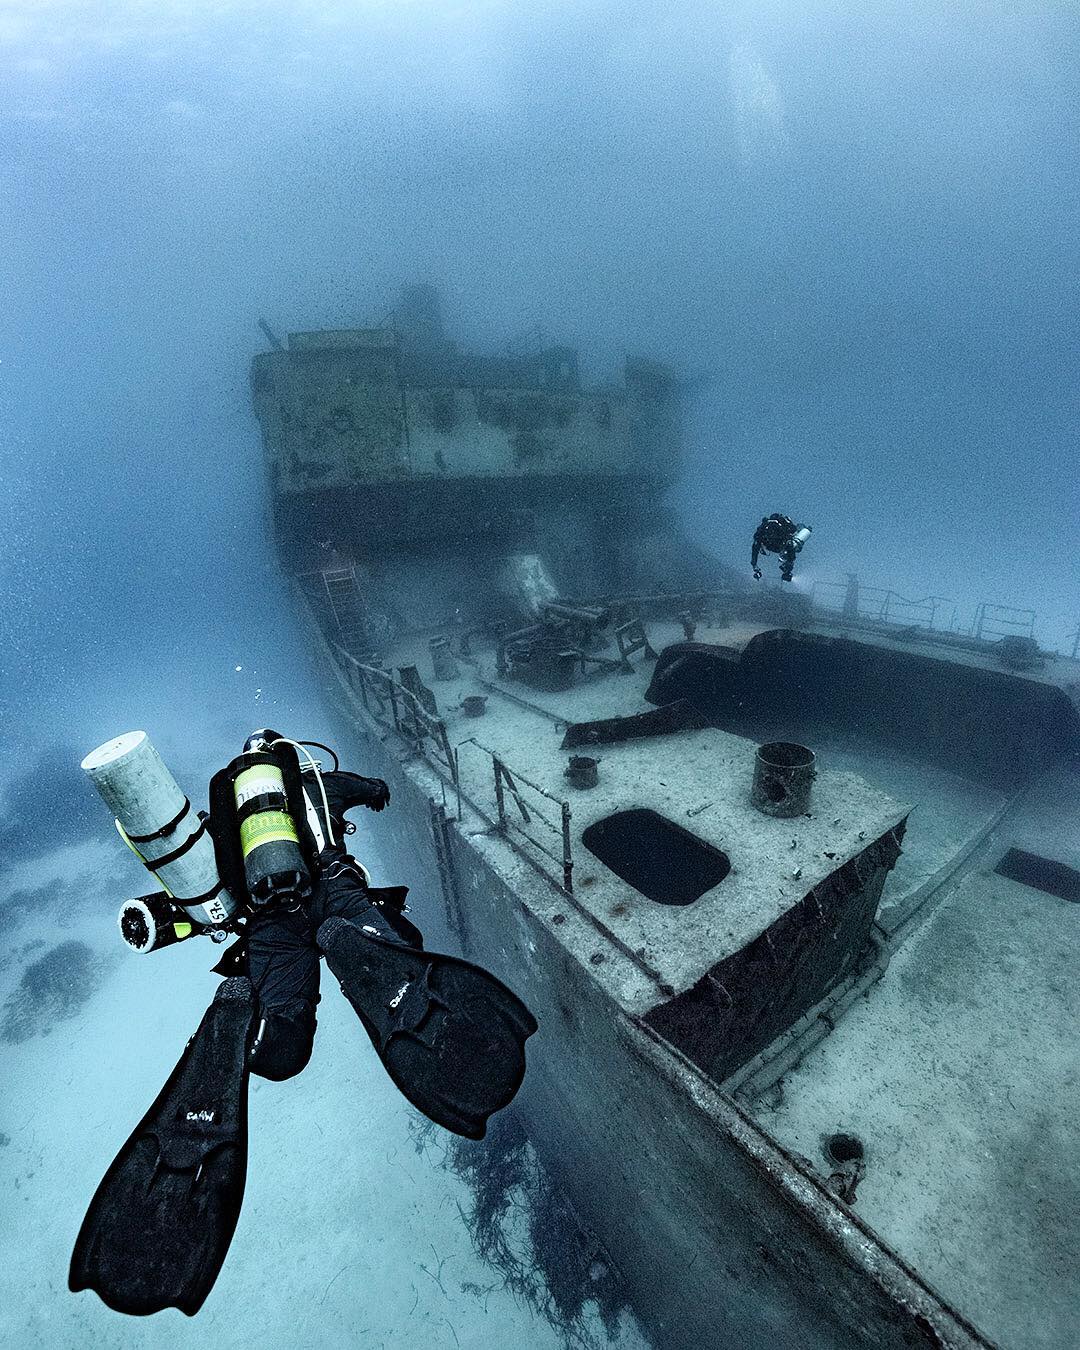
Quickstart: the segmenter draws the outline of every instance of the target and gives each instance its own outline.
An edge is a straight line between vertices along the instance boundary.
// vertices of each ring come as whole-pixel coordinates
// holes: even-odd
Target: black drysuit
[[[246,957],[246,972],[259,998],[259,1021],[251,1061],[252,1072],[269,1079],[284,1080],[302,1071],[310,1057],[316,1025],[321,953],[314,938],[321,924],[330,917],[339,916],[387,940],[422,949],[422,935],[401,913],[406,891],[403,887],[383,889],[368,886],[363,873],[343,846],[344,812],[359,804],[380,811],[390,799],[385,782],[339,771],[322,775],[336,840],[319,855],[319,872],[311,899],[295,909],[274,908],[255,912],[249,920],[242,948],[233,959],[234,966]],[[322,818],[321,800],[314,782],[305,778],[305,785]]]
[[[755,577],[759,578],[758,560],[760,552],[779,554],[781,562],[781,576],[784,581],[791,582],[795,559],[799,549],[794,539],[798,526],[788,517],[776,513],[762,520],[753,537],[751,564]]]

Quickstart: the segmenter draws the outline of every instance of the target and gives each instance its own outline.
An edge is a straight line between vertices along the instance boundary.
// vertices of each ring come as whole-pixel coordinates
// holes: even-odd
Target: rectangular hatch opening
[[[691,904],[726,877],[731,867],[728,855],[647,807],[614,813],[583,830],[582,843],[608,868],[650,900],[664,905],[683,906]]]

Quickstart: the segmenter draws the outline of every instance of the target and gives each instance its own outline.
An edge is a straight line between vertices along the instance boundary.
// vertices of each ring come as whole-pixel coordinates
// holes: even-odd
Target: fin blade
[[[74,1247],[69,1272],[70,1290],[92,1289],[114,1311],[147,1316],[172,1305],[190,1316],[198,1311],[217,1279],[238,1221],[246,1181],[248,1042],[255,1013],[254,995],[246,978],[224,980],[196,1033],[155,1102],[118,1153],[92,1198]]]
[[[484,1137],[488,1116],[510,1104],[525,1076],[525,1043],[538,1027],[526,1005],[491,973],[459,958],[413,949],[361,931],[346,919],[330,918],[319,927],[317,941],[369,1035],[392,1080],[411,1103],[433,1121],[458,1134],[477,1139]]]

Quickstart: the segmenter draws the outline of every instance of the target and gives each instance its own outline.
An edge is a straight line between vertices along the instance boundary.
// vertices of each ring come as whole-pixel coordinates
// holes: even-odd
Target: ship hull
[[[300,602],[342,745],[357,756],[356,768],[390,783],[393,804],[377,824],[380,860],[411,888],[410,903],[432,946],[452,947],[496,973],[531,1007],[541,1026],[529,1047],[529,1071],[515,1107],[545,1169],[619,1270],[630,1306],[657,1350],[687,1350],[734,1345],[753,1350],[841,1350],[925,1345],[969,1350],[989,1344],[849,1211],[841,1210],[813,1171],[783,1149],[692,1063],[612,1002],[454,822],[449,789],[422,757],[408,753],[370,717],[351,688],[304,601]]]

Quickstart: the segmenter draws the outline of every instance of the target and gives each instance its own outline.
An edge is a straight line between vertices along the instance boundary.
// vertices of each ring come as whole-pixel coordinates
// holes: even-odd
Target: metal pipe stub
[[[770,742],[759,747],[756,756],[751,795],[751,804],[765,814],[775,817],[786,818],[805,814],[809,807],[812,783],[816,776],[814,752],[805,746],[790,742]]]
[[[563,773],[572,787],[579,790],[590,789],[598,784],[598,760],[592,757],[575,755],[570,757],[569,763]]]

